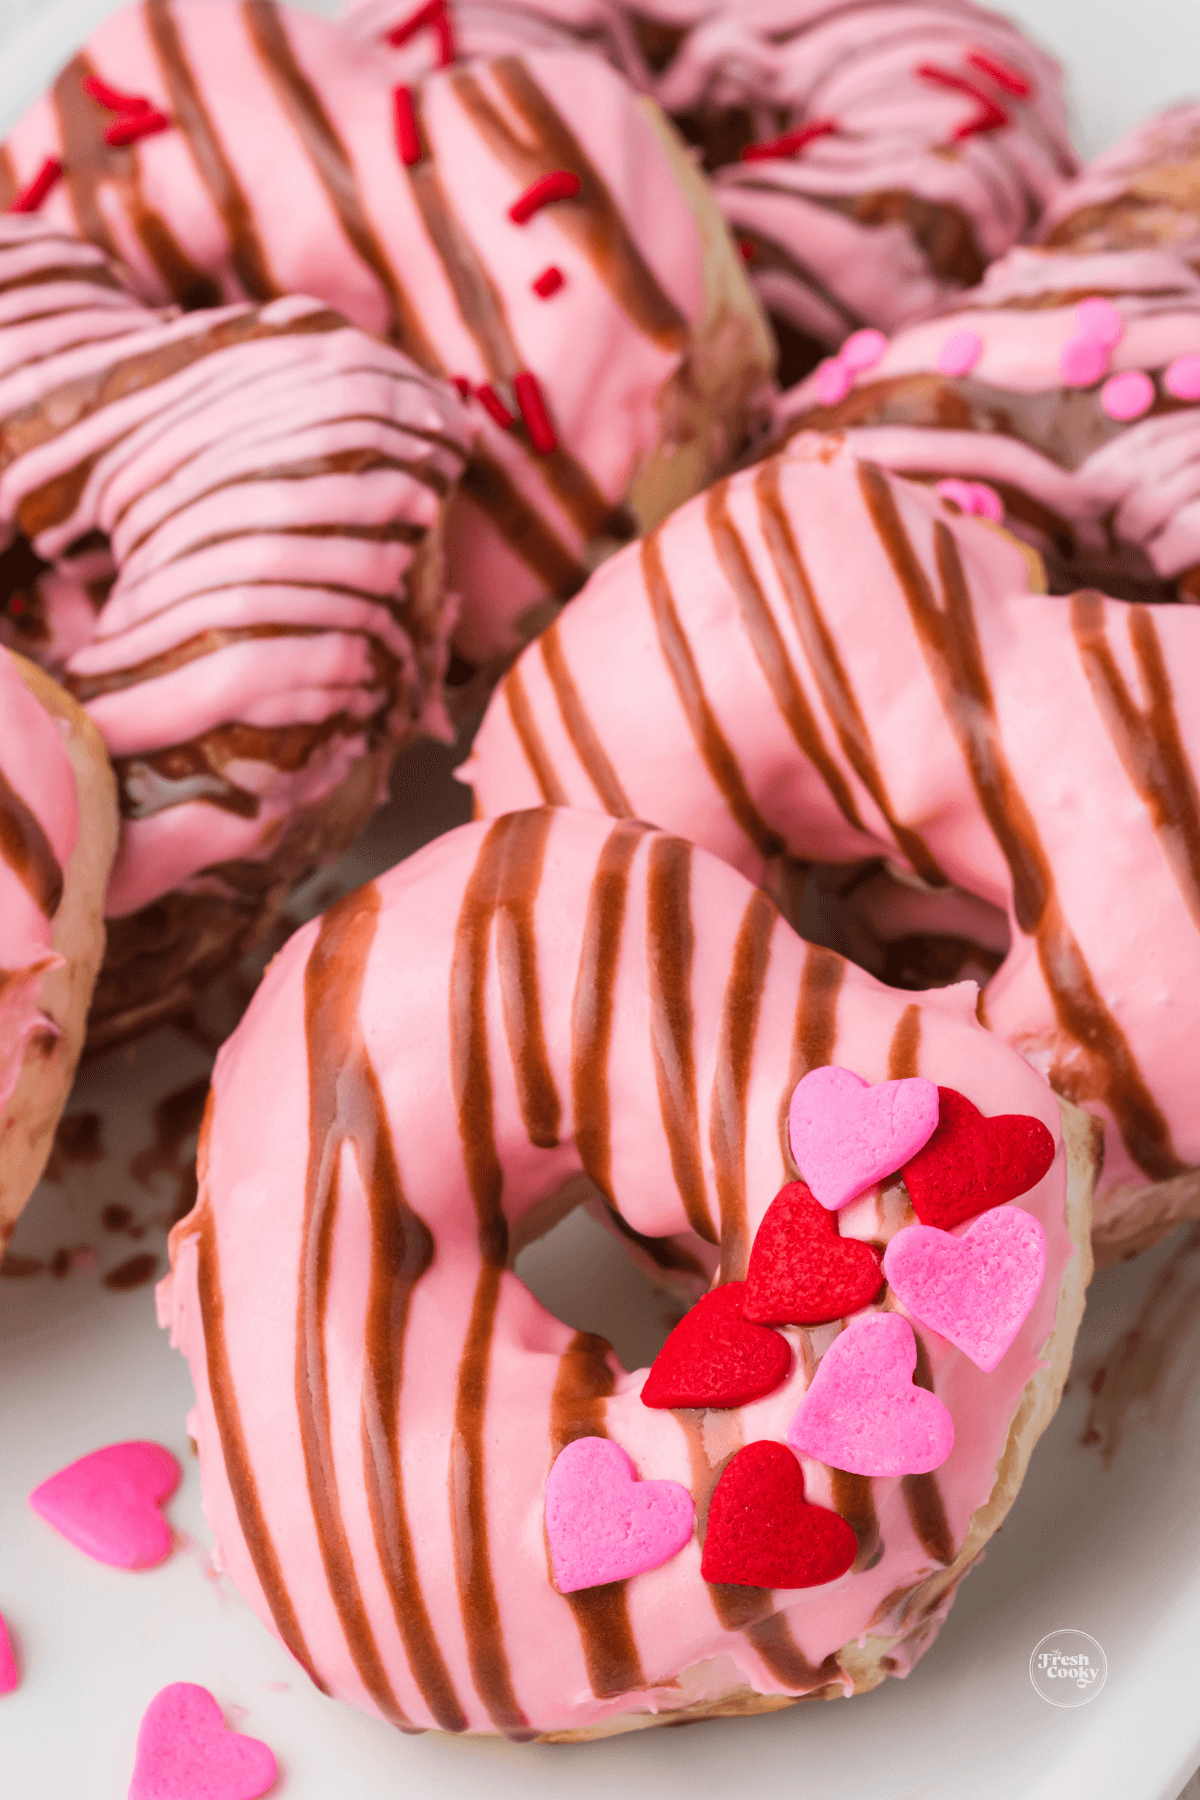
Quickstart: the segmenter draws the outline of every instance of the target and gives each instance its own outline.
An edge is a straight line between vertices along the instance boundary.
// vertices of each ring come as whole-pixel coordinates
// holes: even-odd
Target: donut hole
[[[534,1237],[517,1251],[513,1270],[546,1309],[573,1329],[597,1333],[609,1342],[627,1371],[649,1366],[672,1328],[708,1287],[712,1271],[675,1239],[644,1239],[614,1215],[587,1177],[574,1177],[530,1222]]]

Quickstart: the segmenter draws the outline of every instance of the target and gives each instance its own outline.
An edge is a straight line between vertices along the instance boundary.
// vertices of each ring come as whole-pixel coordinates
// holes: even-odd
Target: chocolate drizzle
[[[565,1595],[578,1629],[592,1691],[598,1698],[615,1698],[647,1686],[630,1619],[626,1581],[615,1581]],[[605,1436],[605,1399],[614,1392],[615,1378],[607,1359],[612,1349],[601,1336],[578,1331],[561,1357],[551,1401],[549,1433],[550,1465],[566,1445],[583,1436]]]
[[[692,846],[679,838],[656,836],[651,843],[648,861],[646,912],[646,967],[650,1015],[649,1024],[661,1118],[668,1145],[675,1181],[692,1230],[711,1244],[720,1242],[708,1202],[701,1152],[695,1060],[692,985],[695,939],[690,904]]]
[[[779,855],[785,847],[784,839],[766,823],[750,794],[745,777],[708,701],[690,644],[684,632],[664,566],[659,533],[655,532],[643,539],[640,551],[643,577],[664,661],[669,669],[691,732],[711,777],[739,826],[765,859]]]
[[[509,672],[503,686],[503,694],[516,735],[545,802],[552,806],[568,804],[568,796],[559,779],[540,733],[526,693],[523,676],[518,663]]]
[[[788,1179],[797,1179],[800,1173],[792,1154],[788,1133],[788,1111],[793,1090],[805,1073],[831,1062],[837,1035],[837,1007],[848,964],[841,956],[820,946],[807,944],[794,1020],[788,1079],[780,1100],[778,1126],[784,1172]]]
[[[631,818],[635,812],[626,796],[616,772],[592,724],[567,664],[560,640],[558,625],[556,621],[539,636],[538,646],[565,728],[575,751],[605,810],[614,817]]]
[[[887,1079],[892,1080],[908,1079],[919,1074],[919,1059],[922,1025],[922,1015],[919,1005],[911,1003],[905,1007],[896,1024],[889,1049]]]
[[[1123,1031],[1104,1000],[1062,911],[1049,860],[1034,820],[1005,756],[968,586],[952,533],[940,519],[934,523],[934,546],[941,593],[939,604],[918,560],[886,478],[875,466],[863,463],[857,469],[868,510],[904,593],[920,646],[985,815],[1011,873],[1015,919],[1021,931],[1035,939],[1040,967],[1060,1025],[1079,1048],[1071,1066],[1054,1070],[1053,1082],[1077,1102],[1100,1098],[1110,1107],[1127,1149],[1140,1168],[1154,1180],[1166,1179],[1185,1168],[1172,1143],[1169,1127],[1142,1074]]]
[[[721,1281],[744,1279],[750,1248],[745,1189],[745,1150],[749,1084],[756,1035],[768,969],[772,934],[779,915],[769,897],[756,890],[747,904],[737,936],[725,993],[712,1094],[710,1136],[720,1217]]]
[[[1129,636],[1147,705],[1139,708],[1123,678],[1105,633],[1106,613],[1112,603],[1093,593],[1076,593],[1069,602],[1071,623],[1078,651],[1099,714],[1112,739],[1129,780],[1142,799],[1161,842],[1163,853],[1194,924],[1200,929],[1200,795],[1180,731],[1175,699],[1153,614],[1144,606],[1129,607],[1127,614]]]
[[[589,571],[559,539],[547,521],[525,497],[501,464],[477,448],[464,470],[459,488],[488,518],[513,551],[543,582],[551,594],[562,601],[570,598],[584,585]]]
[[[552,1149],[559,1143],[562,1107],[547,1052],[538,981],[538,955],[534,919],[534,901],[541,879],[546,847],[554,815],[547,809],[516,816],[496,902],[495,951],[500,980],[502,1012],[521,1116],[530,1142],[539,1148]]]
[[[858,1538],[858,1550],[852,1567],[855,1572],[872,1567],[881,1559],[883,1551],[880,1539],[879,1520],[874,1498],[872,1477],[830,1468],[832,1508],[848,1521]]]
[[[947,1566],[954,1561],[956,1551],[936,1473],[930,1472],[904,1475],[901,1480],[902,1493],[912,1526],[923,1549],[935,1560]],[[921,1334],[914,1328],[917,1357],[913,1380],[915,1386],[934,1393],[934,1386],[927,1352]]]
[[[51,920],[57,912],[62,899],[64,883],[63,871],[37,816],[15,790],[0,769],[0,855],[45,917]]]

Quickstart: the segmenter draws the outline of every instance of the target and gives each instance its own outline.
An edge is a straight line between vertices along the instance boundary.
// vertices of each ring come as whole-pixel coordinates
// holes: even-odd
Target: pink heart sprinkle
[[[1107,371],[1111,352],[1109,346],[1095,339],[1073,338],[1064,346],[1059,359],[1059,368],[1061,377],[1066,386],[1085,387],[1095,384]]]
[[[28,1496],[32,1508],[74,1545],[99,1562],[123,1569],[147,1568],[161,1562],[171,1551],[171,1530],[158,1508],[177,1488],[181,1470],[172,1453],[153,1442],[135,1441],[106,1447],[81,1458],[42,1483]]]
[[[127,1800],[257,1800],[274,1782],[278,1768],[272,1751],[263,1742],[227,1729],[219,1706],[207,1689],[191,1683],[175,1683],[160,1691],[148,1706],[139,1727],[134,1769]]]
[[[936,492],[945,499],[953,501],[966,515],[980,517],[997,524],[1004,522],[1005,506],[999,494],[988,484],[949,477],[936,483]]]
[[[1129,370],[1111,377],[1102,388],[1100,398],[1103,411],[1115,421],[1124,422],[1143,416],[1154,404],[1155,392],[1153,381],[1143,371]]]
[[[0,1696],[15,1690],[19,1683],[19,1675],[14,1651],[7,1625],[2,1615],[0,1615]]]
[[[978,1216],[962,1236],[921,1224],[905,1227],[892,1238],[884,1255],[884,1270],[894,1291],[909,1313],[963,1351],[980,1369],[990,1373],[1002,1359],[1033,1306],[1045,1276],[1046,1238],[1039,1220],[1023,1209],[1004,1205]]]
[[[1176,358],[1167,368],[1163,377],[1163,387],[1174,398],[1187,402],[1200,400],[1200,355],[1189,354]]]
[[[962,377],[971,372],[980,360],[983,350],[983,340],[978,332],[968,328],[961,328],[950,333],[943,341],[938,352],[937,367],[942,374],[948,377]]]
[[[789,1108],[789,1139],[800,1173],[816,1199],[828,1210],[839,1209],[882,1178],[895,1172],[926,1143],[937,1125],[939,1105],[936,1085],[920,1076],[871,1085],[851,1070],[829,1065],[809,1072],[794,1089]]]
[[[887,349],[888,341],[882,332],[872,328],[864,328],[853,333],[843,343],[838,353],[838,361],[854,375],[867,372],[879,363]]]
[[[907,1320],[894,1312],[876,1312],[854,1320],[834,1341],[820,1361],[811,1384],[787,1429],[787,1441],[792,1448],[841,1470],[872,1477],[931,1472],[946,1460],[955,1441],[952,1415],[935,1395],[911,1383],[917,1355],[914,1333]]]
[[[853,383],[853,372],[837,358],[830,358],[819,365],[815,377],[815,394],[821,405],[830,406],[837,404],[847,395]]]
[[[639,1481],[632,1461],[621,1447],[607,1438],[583,1437],[567,1445],[554,1462],[545,1485],[545,1519],[556,1588],[564,1594],[626,1578],[656,1568],[676,1555],[691,1540],[695,1510],[689,1490],[673,1480]]]
[[[1074,335],[1076,339],[1094,342],[1111,350],[1122,340],[1125,328],[1121,314],[1112,302],[1102,297],[1092,297],[1082,301],[1076,306],[1074,314]]]

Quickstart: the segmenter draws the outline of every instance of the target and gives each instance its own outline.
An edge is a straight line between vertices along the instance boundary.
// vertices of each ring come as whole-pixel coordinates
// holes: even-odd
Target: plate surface
[[[293,1799],[533,1799],[622,1794],[636,1800],[735,1792],[829,1800],[1173,1800],[1200,1762],[1200,1532],[1200,1227],[1178,1234],[1141,1261],[1102,1274],[1094,1284],[1067,1399],[1038,1449],[1015,1508],[915,1673],[856,1701],[553,1750],[481,1740],[403,1737],[316,1694],[227,1583],[210,1572],[197,1471],[183,1423],[192,1398],[185,1366],[155,1329],[150,1268],[164,1269],[164,1229],[192,1192],[191,1158],[209,1057],[199,1039],[173,1030],[89,1067],[74,1094],[56,1168],[20,1225],[9,1265],[26,1273],[0,1282],[0,1603],[18,1641],[23,1683],[0,1703],[0,1788],[6,1800],[121,1800],[127,1789],[138,1720],[155,1691],[174,1680],[210,1687],[231,1723],[268,1741],[281,1761],[277,1793]],[[1178,97],[1176,70],[1200,68],[1200,7],[1159,0],[1138,6],[1139,48],[1128,45],[1128,0],[1075,4],[1012,6],[1070,66],[1080,145],[1093,152],[1148,110]],[[176,1451],[185,1479],[169,1510],[178,1548],[162,1568],[130,1576],[94,1565],[33,1516],[25,1497],[37,1482],[87,1450],[131,1436],[155,1438]],[[521,1260],[521,1271],[546,1303],[575,1326],[608,1334],[629,1367],[649,1359],[674,1315],[607,1236],[577,1214]],[[450,781],[451,755],[422,746],[401,759],[393,802],[338,870],[310,885],[310,911],[467,815],[466,795]],[[44,7],[0,3],[0,129],[4,129],[110,7],[105,0],[66,0]],[[1091,1633],[1107,1652],[1108,1682],[1088,1707],[1049,1707],[1028,1680],[1029,1655],[1044,1634],[1070,1626]]]

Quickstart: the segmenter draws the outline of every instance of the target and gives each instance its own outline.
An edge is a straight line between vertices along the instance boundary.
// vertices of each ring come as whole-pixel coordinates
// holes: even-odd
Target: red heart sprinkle
[[[757,1231],[749,1259],[743,1315],[747,1321],[763,1324],[819,1324],[850,1315],[874,1299],[884,1282],[878,1252],[867,1243],[840,1237],[838,1215],[821,1206],[802,1181],[786,1184],[772,1202]]]
[[[644,1405],[661,1408],[726,1408],[743,1405],[772,1391],[787,1378],[792,1353],[786,1339],[764,1326],[744,1322],[742,1311],[746,1282],[728,1282],[703,1297],[672,1331],[655,1360],[640,1395]]]
[[[929,1140],[901,1171],[915,1212],[922,1223],[947,1230],[980,1213],[1015,1199],[1036,1185],[1051,1167],[1056,1153],[1053,1135],[1039,1119],[1021,1114],[986,1117],[964,1095],[951,1088],[939,1087],[939,1121]]]
[[[701,1569],[702,1576],[709,1583],[782,1589],[814,1587],[836,1580],[851,1567],[858,1549],[855,1531],[838,1513],[806,1501],[802,1466],[784,1445],[763,1440],[746,1446],[731,1459],[719,1479],[710,1504]]]

